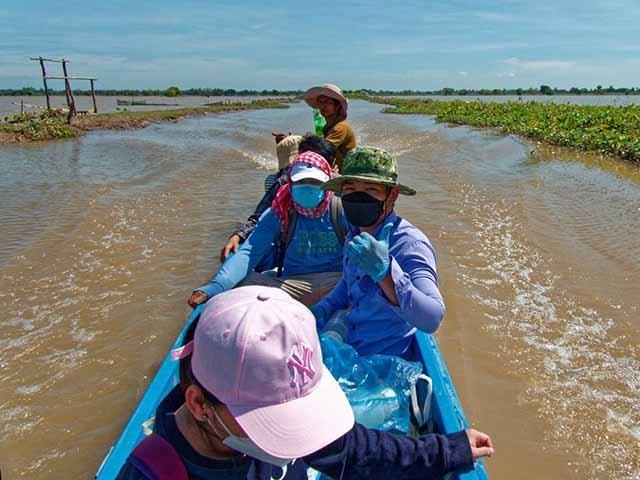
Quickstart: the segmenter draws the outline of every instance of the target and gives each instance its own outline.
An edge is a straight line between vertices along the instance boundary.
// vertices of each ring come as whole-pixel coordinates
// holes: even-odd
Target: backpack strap
[[[277,248],[276,258],[277,266],[277,275],[279,278],[282,274],[283,267],[286,250],[294,235],[298,214],[294,207],[289,212],[288,219],[288,223],[286,232],[280,232]]]
[[[152,433],[139,443],[132,453],[129,460],[144,476],[150,480],[189,480],[188,474],[185,466],[180,456],[171,443],[156,433]]]
[[[341,220],[342,206],[341,198],[335,194],[331,199],[330,206],[330,219],[335,233],[338,239],[341,246],[343,247],[346,236],[345,228]]]

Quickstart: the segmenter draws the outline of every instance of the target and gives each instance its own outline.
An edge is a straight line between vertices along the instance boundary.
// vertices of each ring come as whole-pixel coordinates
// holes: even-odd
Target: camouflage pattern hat
[[[412,188],[401,184],[397,181],[398,171],[396,159],[390,154],[384,150],[375,147],[363,146],[351,150],[345,158],[342,167],[342,174],[330,180],[322,185],[323,190],[331,190],[340,193],[342,185],[345,181],[351,180],[378,183],[389,186],[398,187],[399,193],[407,195],[415,195],[416,191]]]

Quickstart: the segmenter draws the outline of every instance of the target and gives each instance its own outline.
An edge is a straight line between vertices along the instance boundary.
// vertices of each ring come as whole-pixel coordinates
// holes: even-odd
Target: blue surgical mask
[[[311,209],[317,207],[324,198],[325,192],[317,185],[304,184],[302,185],[293,185],[292,190],[292,200],[303,208]]]
[[[213,406],[212,410],[218,422],[228,435],[221,443],[234,450],[243,453],[247,456],[272,465],[280,467],[284,470],[282,477],[286,474],[286,466],[295,459],[285,459],[273,456],[263,450],[250,439],[246,437],[239,437],[231,433],[231,432],[221,419]],[[211,421],[206,417],[210,427],[218,434],[217,430]]]

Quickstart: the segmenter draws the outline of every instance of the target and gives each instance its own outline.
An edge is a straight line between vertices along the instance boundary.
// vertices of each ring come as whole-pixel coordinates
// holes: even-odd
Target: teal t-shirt
[[[311,218],[298,214],[294,233],[285,253],[282,275],[286,277],[311,273],[334,272],[342,271],[342,246],[333,228],[328,207],[321,217]],[[204,292],[210,297],[234,287],[259,265],[264,269],[269,266],[275,267],[275,252],[280,233],[280,218],[269,208],[261,216],[255,229],[235,254],[226,261],[210,283],[196,289]],[[346,230],[348,225],[343,215],[341,219]]]

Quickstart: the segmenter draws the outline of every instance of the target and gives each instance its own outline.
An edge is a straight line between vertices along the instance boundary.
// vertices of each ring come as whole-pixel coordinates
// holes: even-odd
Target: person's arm
[[[389,253],[389,240],[394,225],[389,222],[379,231],[377,239],[365,231],[348,242],[345,248],[345,256],[364,273],[377,283],[381,290],[380,295],[398,315],[410,324],[430,334],[436,331],[444,315],[445,309],[443,300],[438,288],[435,254],[428,241],[417,239],[402,245],[395,257]]]
[[[370,429],[356,423],[348,433],[319,451],[307,456],[303,460],[311,467],[334,478],[364,479],[368,480],[381,479],[420,479],[439,478],[449,472],[457,470],[468,470],[472,468],[474,459],[469,436],[464,430],[450,435],[430,434],[416,438],[397,435]]]
[[[438,280],[435,268],[435,255],[432,249],[426,242],[419,240],[404,246],[402,254],[396,259],[391,255],[389,273],[380,284],[393,285],[392,293],[395,293],[395,299],[388,295],[385,297],[392,307],[396,309],[407,322],[428,333],[435,332],[443,319],[445,311],[444,301],[438,287]],[[382,290],[385,291],[384,285],[380,285]]]
[[[279,188],[286,183],[285,170],[281,170],[276,180],[262,198],[258,204],[253,214],[249,216],[246,222],[238,229],[233,232],[220,252],[220,261],[223,263],[231,252],[237,253],[240,244],[246,241],[255,228],[261,216],[267,208],[270,208]]]
[[[269,189],[263,196],[257,206],[253,214],[248,217],[247,221],[243,224],[241,228],[233,233],[239,235],[243,242],[246,240],[255,228],[261,216],[271,205],[280,187],[286,183],[286,176],[283,176],[284,172],[282,170],[276,180]]]
[[[236,254],[225,262],[210,282],[194,290],[202,292],[209,298],[234,287],[251,272],[272,246],[279,232],[280,220],[269,208],[260,219],[255,229]]]

